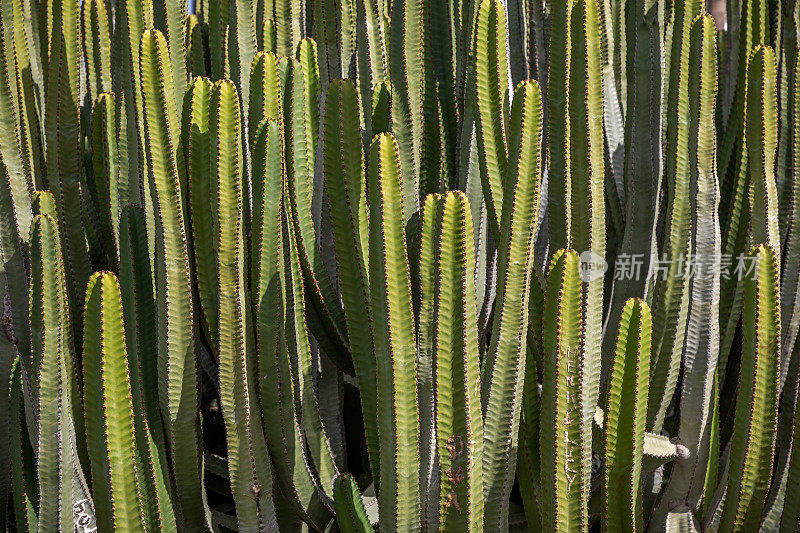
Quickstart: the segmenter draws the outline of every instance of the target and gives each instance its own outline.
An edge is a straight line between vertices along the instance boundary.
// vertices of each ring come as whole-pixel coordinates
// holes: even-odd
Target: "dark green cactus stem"
[[[743,341],[741,370],[729,459],[728,484],[720,525],[721,531],[751,531],[759,526],[768,489],[768,482],[772,468],[777,414],[779,357],[780,351],[780,316],[778,302],[778,266],[775,252],[767,245],[757,245],[748,255],[754,262],[753,272],[744,278]]]
[[[95,192],[95,199],[102,232],[103,240],[109,264],[116,265],[118,258],[119,239],[120,191],[119,150],[116,127],[116,107],[114,95],[109,93],[104,93],[99,96],[95,104],[92,119],[92,152]]]
[[[157,209],[155,260],[158,372],[160,382],[159,398],[169,446],[175,467],[172,472],[177,493],[176,512],[182,525],[194,531],[208,530],[207,511],[201,474],[201,454],[197,431],[197,413],[198,397],[196,364],[194,356],[192,292],[190,282],[181,185],[185,171],[183,154],[178,148],[178,134],[179,122],[172,90],[171,70],[162,68],[168,61],[167,42],[158,30],[146,30],[141,39],[141,72],[147,139],[147,160],[154,205]]]
[[[629,300],[623,310],[617,340],[617,347],[612,368],[607,399],[605,426],[605,446],[603,462],[603,476],[604,508],[601,516],[605,531],[639,531],[643,530],[642,511],[642,492],[641,473],[646,419],[652,321],[649,307],[642,300]]]
[[[378,433],[380,440],[380,487],[378,497],[382,527],[387,531],[401,531],[416,530],[420,527],[419,458],[419,424],[417,400],[416,353],[416,341],[403,219],[403,185],[397,146],[391,134],[381,134],[372,141],[369,158],[369,205],[370,209],[369,234],[370,248],[369,267],[370,293],[378,395]]]
[[[104,0],[88,0],[82,4],[84,34],[83,39],[83,45],[85,52],[85,59],[88,72],[88,85],[90,102],[96,100],[101,93],[112,91],[111,68],[111,40],[109,15]]]
[[[139,492],[144,483],[144,472],[137,472],[135,457],[136,453],[134,433],[133,404],[125,342],[122,303],[118,281],[112,273],[94,273],[88,284],[84,317],[84,349],[83,353],[84,383],[84,404],[86,420],[87,445],[91,460],[94,501],[99,528],[115,529],[144,529],[142,500]]]
[[[204,76],[209,76],[205,44],[207,39],[207,25],[202,22],[195,14],[190,14],[186,19],[184,32],[186,41],[186,52],[189,78]]]
[[[331,80],[326,97],[323,157],[326,194],[329,202],[338,278],[340,287],[355,371],[359,384],[369,459],[376,486],[380,489],[380,469],[377,409],[378,394],[376,386],[374,335],[371,319],[369,267],[370,241],[370,224],[366,201],[367,193],[356,89],[350,80]]]
[[[368,519],[361,495],[357,485],[353,478],[348,474],[342,474],[335,479],[334,488],[336,511],[336,517],[339,528],[342,533],[372,533],[373,529]]]

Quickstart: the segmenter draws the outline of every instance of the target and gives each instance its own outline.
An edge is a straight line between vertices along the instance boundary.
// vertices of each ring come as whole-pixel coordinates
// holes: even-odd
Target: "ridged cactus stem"
[[[380,491],[378,495],[382,527],[387,531],[401,531],[416,530],[420,527],[419,460],[419,427],[417,395],[416,344],[405,234],[403,226],[403,185],[397,146],[391,134],[381,134],[372,141],[369,159],[370,253],[369,261],[370,297],[374,338],[378,400],[378,433],[380,441]]]
[[[768,481],[772,470],[777,416],[779,359],[780,355],[780,316],[778,300],[778,266],[775,252],[767,245],[758,245],[747,255],[754,260],[754,271],[744,279],[743,340],[741,370],[730,453],[727,490],[720,525],[721,531],[751,531],[758,528],[769,486]]]
[[[642,300],[628,300],[622,313],[617,340],[617,347],[611,372],[607,404],[605,414],[605,442],[603,464],[603,475],[604,507],[601,517],[605,531],[642,531],[642,456],[644,443],[649,371],[650,348],[652,321],[649,307]]]

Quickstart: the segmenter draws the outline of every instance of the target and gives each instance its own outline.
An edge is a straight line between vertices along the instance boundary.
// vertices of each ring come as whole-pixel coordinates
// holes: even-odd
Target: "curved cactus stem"
[[[280,58],[279,66],[283,99],[283,119],[286,169],[288,180],[290,214],[299,242],[299,253],[304,281],[309,295],[308,319],[311,332],[328,355],[344,373],[354,375],[353,365],[347,342],[345,317],[316,241],[316,233],[312,218],[313,180],[314,161],[311,157],[309,122],[308,117],[312,112],[305,92],[316,89],[307,86],[301,63],[293,58]]]
[[[768,245],[757,245],[748,255],[754,262],[753,272],[744,278],[743,342],[739,389],[738,389],[727,480],[727,491],[720,524],[721,531],[753,531],[760,523],[773,465],[778,395],[778,374],[780,350],[780,328],[778,266],[775,252]]]
[[[370,296],[376,364],[378,399],[378,432],[380,443],[380,480],[378,498],[382,526],[388,531],[417,530],[420,526],[419,459],[419,425],[417,396],[416,341],[406,246],[406,237],[403,225],[403,182],[397,145],[390,134],[381,134],[372,141],[369,158],[369,181],[368,185],[370,214],[369,226],[370,248],[369,266]]]
[[[371,315],[369,271],[370,239],[369,215],[366,202],[367,194],[356,88],[350,80],[332,80],[328,88],[325,110],[325,132],[323,148],[323,163],[325,179],[325,190],[330,207],[330,218],[333,235],[337,271],[355,372],[358,378],[369,460],[376,486],[380,489],[380,468],[377,417],[376,363]]]
[[[368,518],[361,495],[360,491],[354,479],[348,474],[341,474],[334,480],[334,488],[336,512],[336,518],[339,528],[342,533],[371,533],[373,529]]]
[[[642,530],[642,459],[645,437],[645,424],[647,411],[652,321],[650,310],[644,301],[631,299],[627,302],[622,313],[617,341],[617,348],[611,372],[607,401],[605,427],[605,446],[603,464],[604,509],[601,515],[605,531],[633,531]]]
[[[99,528],[117,529],[124,528],[144,529],[142,500],[139,493],[144,484],[143,472],[137,471],[137,465],[134,432],[134,411],[125,341],[121,294],[117,279],[112,273],[94,273],[88,284],[84,320],[84,348],[83,353],[84,387],[87,445],[91,460],[94,501]]]
[[[515,95],[511,121],[511,164],[503,195],[503,203],[497,261],[497,293],[490,347],[482,363],[481,376],[484,417],[484,467],[485,521],[490,529],[506,529],[508,519],[508,499],[512,486],[516,460],[517,437],[524,379],[529,297],[533,263],[533,251],[540,197],[541,151],[541,95],[537,83],[528,81],[520,84]]]
[[[172,473],[176,491],[176,513],[181,525],[195,531],[209,530],[209,517],[201,474],[201,451],[197,428],[198,404],[197,372],[194,354],[192,295],[181,189],[185,172],[183,155],[178,145],[179,122],[172,92],[171,71],[163,67],[168,61],[167,42],[158,30],[147,30],[142,34],[140,64],[144,114],[146,127],[148,172],[156,213],[154,242],[156,243],[154,269],[157,318],[159,400],[174,466]]]

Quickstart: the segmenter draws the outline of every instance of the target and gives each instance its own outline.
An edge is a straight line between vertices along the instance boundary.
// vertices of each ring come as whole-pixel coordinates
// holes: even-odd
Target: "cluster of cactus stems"
[[[223,531],[415,532],[542,531],[797,532],[800,520],[800,349],[800,1],[728,0],[723,24],[698,0],[200,0],[189,9],[183,0],[0,0],[0,287],[3,297],[0,343],[0,532]]]

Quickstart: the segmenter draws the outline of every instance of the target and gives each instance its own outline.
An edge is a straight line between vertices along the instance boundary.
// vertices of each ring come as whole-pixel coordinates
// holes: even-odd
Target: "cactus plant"
[[[0,283],[3,300],[0,340],[0,531],[634,531],[794,531],[798,529],[800,342],[800,69],[798,58],[800,3],[728,0],[723,20],[711,18],[700,1],[523,0],[198,0],[7,0],[0,10]]]

